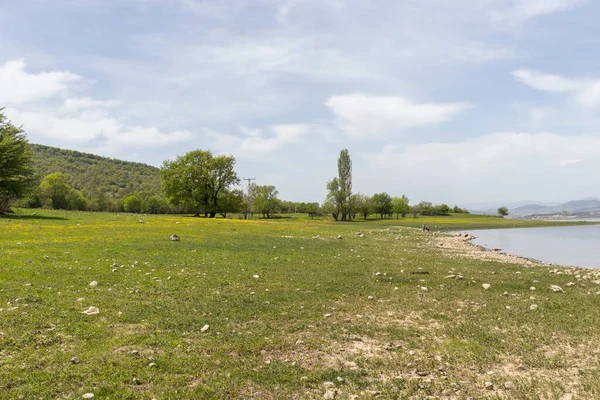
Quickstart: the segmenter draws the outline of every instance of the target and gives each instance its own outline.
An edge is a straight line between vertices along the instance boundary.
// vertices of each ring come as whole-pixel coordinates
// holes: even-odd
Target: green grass
[[[340,399],[354,394],[367,399],[376,390],[384,399],[449,395],[463,397],[559,398],[566,392],[574,392],[583,399],[600,396],[600,382],[597,371],[600,315],[600,287],[583,276],[550,273],[548,267],[531,267],[457,257],[435,246],[434,236],[401,225],[420,226],[422,222],[441,230],[462,230],[484,227],[539,226],[540,221],[514,221],[491,217],[463,216],[341,223],[301,218],[253,221],[193,218],[186,216],[136,216],[125,214],[87,213],[28,210],[0,221],[0,399],[77,398],[90,391],[98,398],[122,399],[251,398],[324,398],[324,382],[333,381]],[[92,305],[100,309],[98,316],[80,313]],[[464,280],[444,279],[452,271],[464,274]],[[547,288],[554,283],[562,286],[566,293],[553,293]],[[482,388],[487,380],[497,385],[493,392]],[[515,383],[515,389],[503,390],[506,380]],[[168,240],[174,232],[181,237],[180,243]],[[100,283],[95,289],[88,286],[93,279]],[[72,356],[79,357],[79,365],[69,362]],[[528,309],[533,302],[539,306],[534,312]],[[353,234],[360,229],[365,239]],[[481,283],[493,285],[483,290]]]

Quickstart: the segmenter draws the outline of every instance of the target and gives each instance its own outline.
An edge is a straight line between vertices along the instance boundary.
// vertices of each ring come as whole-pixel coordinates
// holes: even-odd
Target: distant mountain
[[[600,199],[594,198],[590,198],[588,199],[571,201],[554,206],[550,206],[537,204],[530,204],[515,208],[510,210],[510,215],[514,217],[522,217],[534,215],[555,215],[559,214],[564,215],[575,215],[600,213]]]
[[[471,212],[477,214],[496,214],[499,207],[506,206],[510,210],[518,208],[524,206],[533,204],[545,206],[556,206],[560,204],[560,202],[544,202],[532,200],[523,200],[514,202],[506,201],[482,202],[460,204],[460,207],[465,208]]]
[[[53,172],[62,172],[65,176],[67,183],[77,190],[83,190],[88,198],[102,196],[115,199],[119,199],[131,193],[144,193],[150,195],[160,195],[160,180],[159,169],[145,164],[112,159],[82,152],[62,149],[36,144],[31,145],[34,155],[34,167],[40,179]]]

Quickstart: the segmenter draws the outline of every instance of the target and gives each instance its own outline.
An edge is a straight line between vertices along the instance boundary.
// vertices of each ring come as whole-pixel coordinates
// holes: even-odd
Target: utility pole
[[[249,210],[247,210],[250,214],[250,218],[252,218],[252,200],[250,194],[250,188],[251,182],[256,180],[256,178],[242,178],[243,181],[247,181],[248,183],[248,196]]]

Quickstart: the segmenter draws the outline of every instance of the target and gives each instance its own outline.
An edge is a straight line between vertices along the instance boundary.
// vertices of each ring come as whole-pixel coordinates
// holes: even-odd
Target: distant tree
[[[414,216],[412,217],[416,219],[418,217],[419,209],[419,205],[414,205],[410,207],[410,213]]]
[[[56,172],[45,176],[40,185],[40,197],[44,206],[48,208],[59,209],[69,209],[69,195],[72,189],[67,183],[64,174],[60,172]]]
[[[327,184],[328,193],[327,198],[333,201],[336,207],[334,211],[332,211],[332,215],[336,221],[341,217],[342,222],[346,220],[349,213],[349,207],[348,203],[349,199],[352,194],[352,163],[347,149],[343,149],[340,153],[338,160],[338,176],[329,181]]]
[[[252,203],[253,211],[263,214],[263,217],[270,218],[272,213],[275,211],[275,208],[278,203],[278,198],[277,200],[278,192],[274,186],[252,184],[249,189],[250,195],[252,199]]]
[[[0,216],[9,211],[11,202],[28,194],[32,191],[35,185],[35,179],[33,169],[33,163],[32,152],[23,130],[11,124],[6,118],[0,108]]]
[[[500,207],[499,207],[497,211],[499,216],[503,218],[507,216],[508,216],[509,212],[508,208],[504,206]]]
[[[168,206],[165,200],[158,196],[150,196],[143,201],[142,211],[146,213],[154,214],[163,213],[168,211]]]
[[[449,206],[445,204],[442,204],[435,207],[435,213],[438,215],[445,215],[449,214],[451,210]]]
[[[389,215],[392,211],[392,199],[388,193],[382,192],[384,193],[377,193],[372,196],[371,201],[372,207],[375,213],[380,214],[382,220],[385,215]]]
[[[319,213],[319,211],[320,207],[318,203],[314,202],[312,202],[306,204],[305,212],[312,218],[314,218],[315,215]]]
[[[163,190],[172,204],[186,206],[196,210],[196,215],[203,211],[206,216],[214,217],[220,208],[219,203],[220,195],[234,185],[239,183],[239,178],[234,170],[235,160],[232,156],[220,156],[214,157],[210,151],[194,150],[172,161],[165,161],[161,169],[161,175]]]
[[[372,211],[371,202],[371,198],[367,195],[359,193],[352,196],[355,196],[356,209],[356,213],[360,214],[366,220],[368,216]]]
[[[226,190],[221,193],[221,197],[219,201],[219,212],[225,219],[228,213],[236,213],[242,211],[244,208],[244,193],[238,189],[232,190]]]
[[[71,189],[68,194],[68,208],[72,210],[76,210],[81,211],[86,210],[87,206],[87,202],[85,198],[80,191],[74,190],[76,189]]]
[[[432,216],[430,215],[435,215],[435,210],[432,203],[431,202],[421,201],[418,205],[418,212],[423,215]]]
[[[392,200],[392,212],[396,214],[396,218],[397,220],[400,214],[404,218],[409,211],[410,211],[409,200],[405,195],[402,195],[402,197],[394,197]]]
[[[142,208],[142,200],[137,196],[132,194],[127,196],[123,199],[123,208],[125,212],[136,213],[137,213],[141,212]]]

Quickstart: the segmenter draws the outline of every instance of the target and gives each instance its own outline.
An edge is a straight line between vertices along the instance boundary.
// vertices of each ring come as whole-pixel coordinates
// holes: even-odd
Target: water
[[[504,252],[511,254],[535,259],[542,262],[568,266],[573,266],[600,269],[600,225],[588,225],[586,226],[577,226],[530,228],[480,230],[468,231],[478,237],[471,242],[489,248],[500,248]]]

